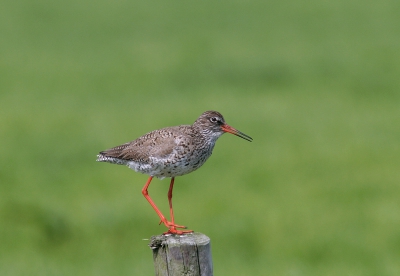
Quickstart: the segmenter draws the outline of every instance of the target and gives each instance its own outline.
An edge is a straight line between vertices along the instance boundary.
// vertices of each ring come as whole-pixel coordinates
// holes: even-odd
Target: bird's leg
[[[168,194],[168,198],[170,210],[170,214],[172,225],[172,227],[170,227],[168,232],[164,233],[165,234],[171,233],[172,234],[181,234],[194,232],[191,230],[187,230],[179,231],[181,230],[176,230],[176,226],[174,220],[173,208],[172,203],[172,194],[174,183],[174,177],[172,177],[171,180],[169,189]]]
[[[185,226],[177,225],[176,225],[173,223],[168,221],[158,208],[150,197],[148,193],[148,188],[151,182],[153,177],[151,176],[150,176],[142,190],[142,193],[146,199],[157,213],[161,220],[168,229],[173,228],[172,232],[170,233],[181,232],[181,231],[176,230],[176,228],[186,228]]]
[[[174,177],[172,177],[171,180],[169,189],[168,194],[168,198],[170,210],[170,216],[172,224],[174,224],[174,217],[172,203],[172,194],[174,182]]]

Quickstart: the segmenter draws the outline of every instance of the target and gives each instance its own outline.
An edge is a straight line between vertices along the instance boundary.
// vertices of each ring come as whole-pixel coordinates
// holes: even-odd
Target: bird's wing
[[[147,163],[151,157],[164,158],[171,154],[176,146],[176,142],[172,132],[167,130],[163,130],[154,131],[144,135],[135,140],[102,152],[100,153],[108,157],[112,157],[121,159]]]

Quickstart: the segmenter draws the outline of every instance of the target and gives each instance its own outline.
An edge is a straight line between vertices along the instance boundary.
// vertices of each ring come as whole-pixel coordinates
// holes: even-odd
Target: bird
[[[201,167],[211,155],[216,142],[219,137],[225,133],[230,133],[251,142],[253,139],[249,136],[227,124],[221,114],[216,111],[204,111],[192,125],[182,125],[164,128],[152,131],[132,141],[100,152],[97,156],[96,161],[128,166],[131,169],[140,173],[150,175],[142,190],[143,195],[153,208],[159,217],[161,221],[169,230],[163,234],[170,234],[181,235],[191,233],[194,230],[178,230],[188,228],[185,226],[175,224],[172,202],[172,195],[175,178],[189,173],[194,171]],[[169,222],[156,205],[149,195],[148,188],[154,176],[160,179],[167,178],[171,178],[170,185],[168,192],[168,198],[170,213],[170,220]]]

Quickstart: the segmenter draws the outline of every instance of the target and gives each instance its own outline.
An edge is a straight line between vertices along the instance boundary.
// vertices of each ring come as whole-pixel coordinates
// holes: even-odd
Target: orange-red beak
[[[234,128],[226,124],[223,124],[221,127],[224,132],[230,133],[246,140],[252,142],[253,139],[249,136]]]

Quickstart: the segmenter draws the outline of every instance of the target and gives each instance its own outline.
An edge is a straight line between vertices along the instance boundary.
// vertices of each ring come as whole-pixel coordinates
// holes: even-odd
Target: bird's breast
[[[149,163],[142,163],[131,161],[127,164],[130,168],[138,172],[154,176],[159,178],[170,177],[174,177],[184,175],[189,173],[197,169],[203,165],[212,153],[212,148],[192,148],[188,146],[184,146],[180,147],[176,147],[170,155],[162,157],[156,156],[149,157]]]

